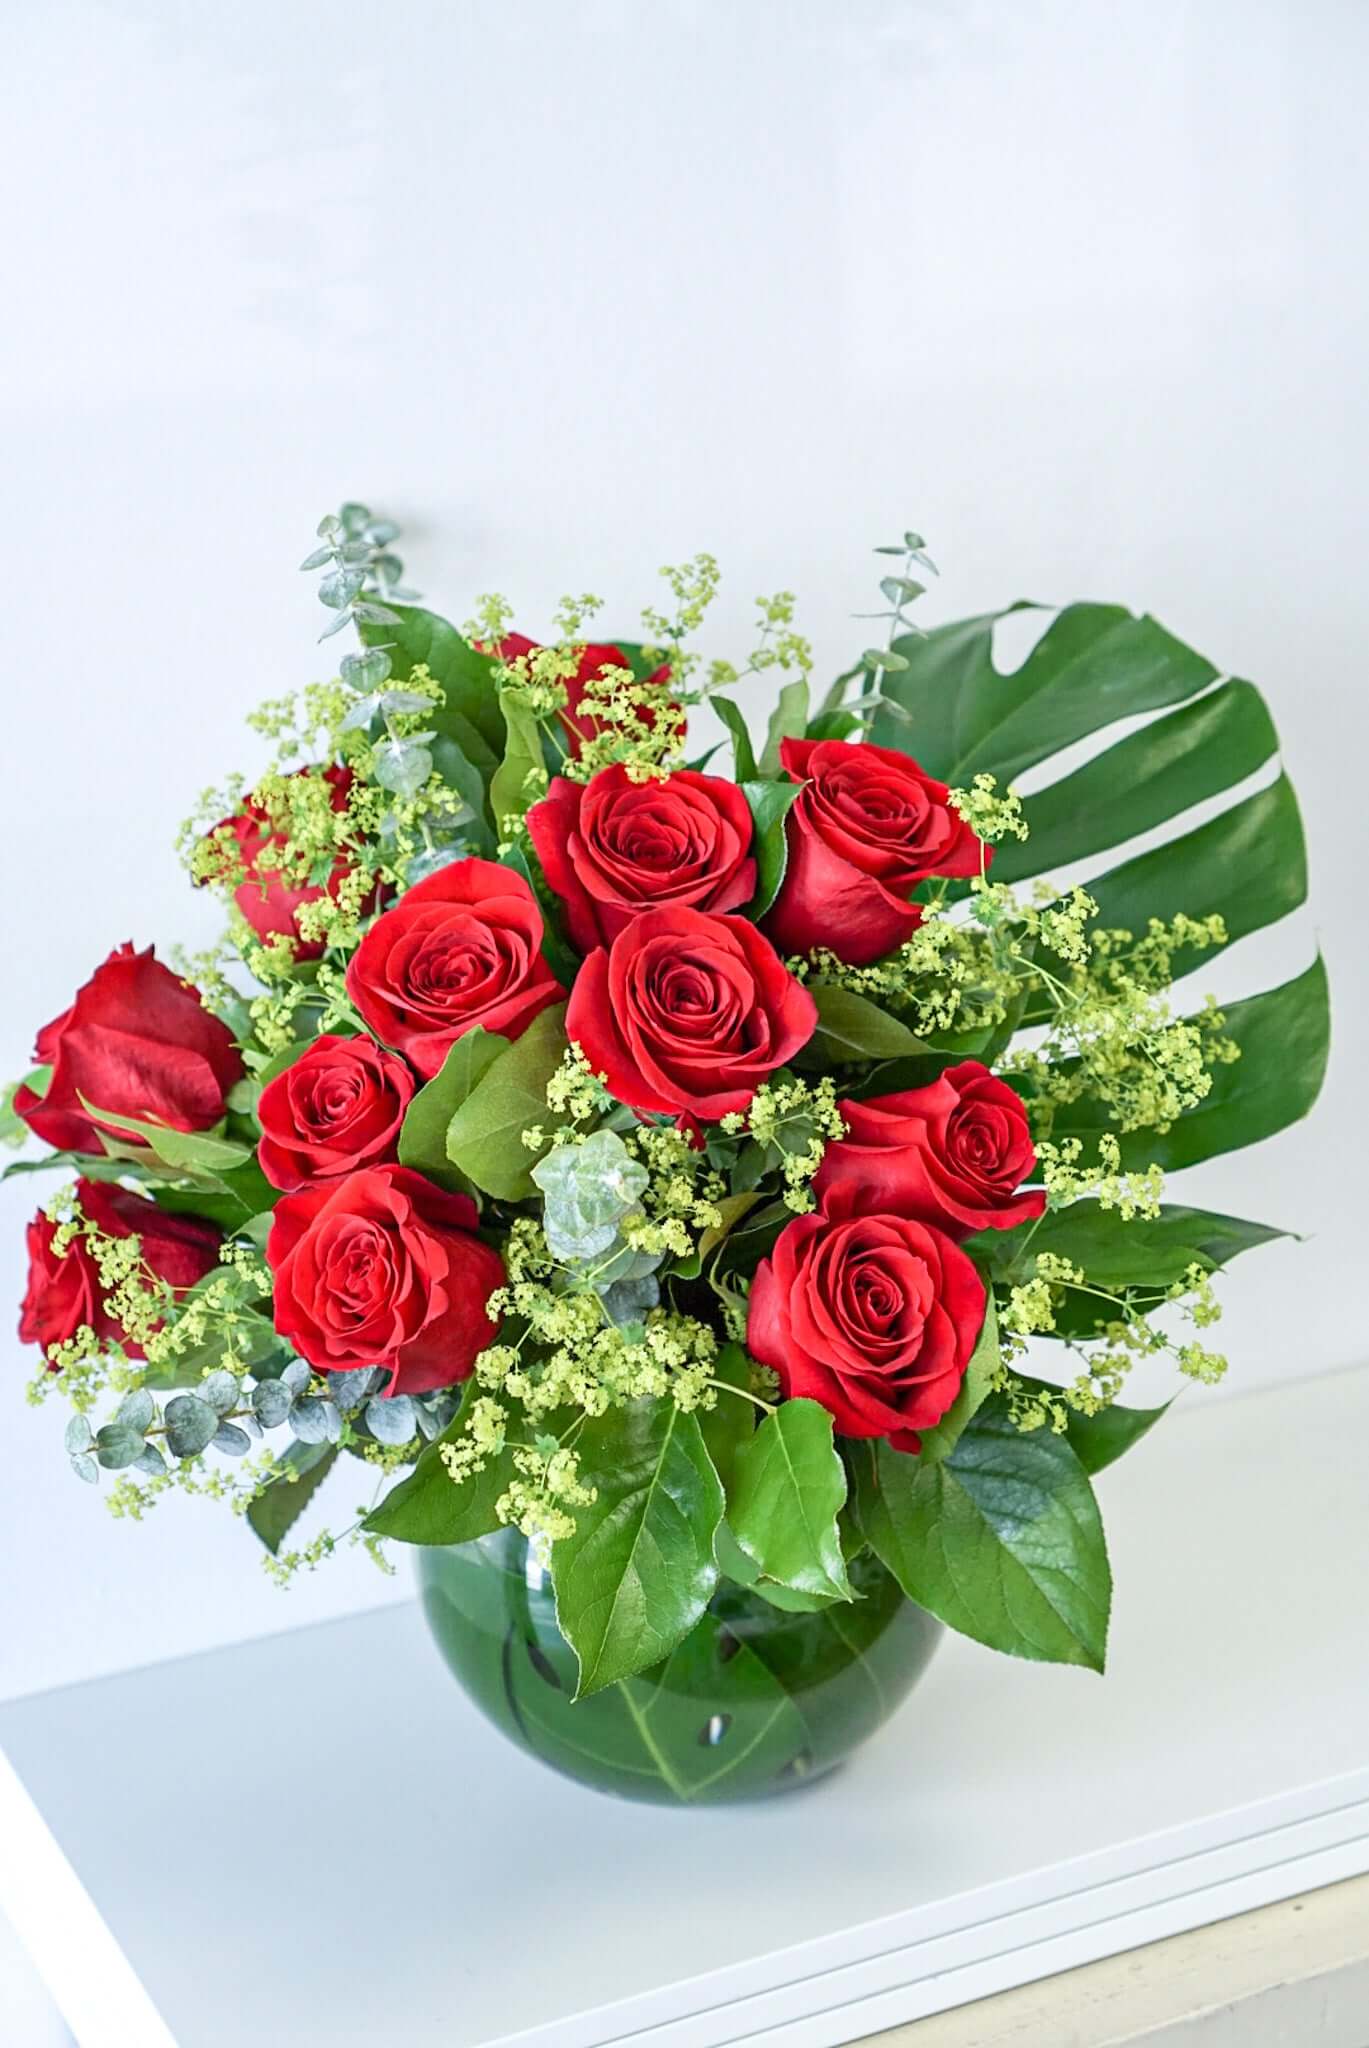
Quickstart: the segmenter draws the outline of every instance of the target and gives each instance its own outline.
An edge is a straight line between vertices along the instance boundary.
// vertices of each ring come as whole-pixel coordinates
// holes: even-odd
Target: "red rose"
[[[529,885],[517,872],[481,858],[457,860],[415,885],[374,922],[347,969],[346,989],[365,1022],[378,1038],[400,1051],[426,1080],[436,1075],[454,1041],[475,1026],[516,1039],[541,1011],[565,994],[542,956],[543,919]]]
[[[847,1126],[847,1136],[828,1147],[814,1184],[820,1197],[839,1187],[851,1190],[860,1207],[934,1223],[956,1238],[981,1229],[1005,1229],[1043,1214],[1046,1198],[1043,1190],[1020,1190],[1037,1165],[1024,1104],[1015,1090],[975,1060],[951,1067],[926,1087],[859,1102],[843,1100],[838,1106]]]
[[[322,1180],[334,1180],[357,1169],[394,1156],[405,1113],[417,1086],[406,1064],[364,1036],[351,1038],[324,1034],[263,1088],[256,1110],[263,1134],[258,1151],[261,1168],[273,1186],[291,1192]]]
[[[326,1371],[378,1366],[392,1372],[388,1394],[425,1392],[465,1379],[498,1329],[484,1305],[504,1279],[503,1260],[474,1233],[478,1212],[468,1196],[443,1192],[411,1169],[387,1164],[285,1197],[277,1205],[265,1252],[274,1277],[275,1326],[313,1366]]]
[[[142,1142],[134,1135],[92,1119],[82,1106],[82,1098],[96,1109],[185,1131],[207,1130],[225,1116],[227,1092],[245,1072],[230,1030],[204,1006],[197,991],[155,959],[153,948],[137,954],[128,943],[112,952],[78,993],[71,1007],[39,1032],[36,1060],[53,1068],[50,1083],[42,1098],[25,1084],[15,1093],[14,1108],[40,1139],[57,1148],[100,1153],[100,1129],[124,1145]]]
[[[284,880],[279,868],[260,858],[269,849],[276,854],[287,838],[267,807],[249,798],[238,812],[215,828],[210,838],[231,838],[244,878],[233,891],[235,904],[258,938],[264,941],[279,935],[289,936],[298,960],[318,959],[325,949],[322,940],[305,941],[300,937],[297,914],[302,906],[319,900],[326,894],[335,898],[343,881],[351,871],[351,863],[339,853],[325,885],[293,885]],[[353,778],[350,768],[332,763],[321,771],[330,788],[332,810],[345,813]],[[295,771],[296,775],[319,775],[319,770],[306,768]]]
[[[125,1335],[121,1325],[104,1307],[96,1262],[82,1237],[77,1237],[62,1256],[52,1251],[56,1227],[41,1211],[27,1227],[29,1270],[19,1329],[21,1341],[40,1345],[45,1350],[70,1338],[85,1325],[99,1338],[118,1340],[131,1358],[144,1357],[141,1347]],[[188,1288],[217,1266],[220,1232],[201,1220],[160,1210],[153,1201],[113,1185],[81,1179],[77,1184],[78,1201],[86,1218],[108,1237],[139,1236],[142,1261],[154,1275],[180,1291]]]
[[[603,728],[592,710],[584,707],[587,684],[606,668],[631,670],[631,664],[616,646],[597,644],[583,647],[575,675],[566,681],[567,703],[559,718],[571,741],[571,758],[578,758],[582,743],[598,736]],[[520,634],[510,634],[499,643],[500,657],[509,662],[539,650],[540,644]],[[654,685],[669,681],[669,665],[662,665],[647,679]],[[646,726],[655,727],[655,714],[649,707],[639,707],[638,716]],[[683,731],[684,715],[681,710],[678,720]]]
[[[624,929],[609,947],[591,953],[576,980],[567,1015],[567,1032],[618,1099],[638,1110],[712,1120],[747,1106],[760,1083],[808,1042],[817,1021],[812,995],[787,971],[769,943],[747,921],[679,907],[645,912]]]
[[[907,900],[918,883],[932,876],[971,876],[990,856],[980,840],[948,804],[948,786],[925,773],[905,754],[866,743],[788,739],[781,746],[782,764],[792,779],[805,782],[786,819],[788,862],[780,892],[763,926],[783,953],[799,955],[822,947],[850,965],[864,965],[884,956],[906,941],[921,921],[922,907]]]
[[[785,1226],[770,1257],[758,1267],[750,1297],[746,1345],[754,1358],[776,1371],[785,1397],[810,1397],[831,1411],[838,1434],[863,1438],[886,1437],[896,1450],[919,1451],[919,1431],[934,1426],[954,1402],[985,1317],[986,1290],[970,1258],[941,1231],[913,1220],[882,1214],[849,1216],[836,1203]]]
[[[556,777],[546,798],[531,808],[526,820],[548,884],[565,905],[570,938],[583,953],[608,944],[641,910],[678,904],[721,913],[741,907],[755,892],[756,868],[750,853],[754,825],[745,796],[734,783],[688,770],[635,784],[622,764],[599,771],[584,786]]]

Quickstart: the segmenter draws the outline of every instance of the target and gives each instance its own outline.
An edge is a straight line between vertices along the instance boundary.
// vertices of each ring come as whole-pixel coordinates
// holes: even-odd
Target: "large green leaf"
[[[505,688],[500,693],[500,705],[506,724],[506,741],[502,758],[491,782],[490,801],[496,829],[502,837],[505,820],[510,817],[521,818],[535,799],[535,789],[529,778],[544,769],[541,728],[536,715],[522,691],[516,688]]]
[[[940,1462],[952,1452],[967,1426],[988,1398],[1001,1358],[997,1318],[993,1295],[990,1290],[986,1299],[984,1320],[954,1403],[937,1424],[921,1433],[920,1457],[924,1463]]]
[[[1092,1476],[1106,1468],[1142,1439],[1168,1410],[1169,1402],[1150,1409],[1132,1408],[1113,1402],[1089,1416],[1067,1407],[1066,1437],[1087,1473]],[[1039,1391],[1058,1400],[1063,1392],[1058,1384],[1023,1375],[1020,1383],[1029,1391]]]
[[[809,688],[805,677],[785,684],[782,688],[768,724],[767,737],[759,763],[761,777],[776,778],[781,772],[780,750],[784,739],[803,737],[808,717]]]
[[[405,1115],[397,1145],[400,1163],[418,1170],[445,1187],[459,1184],[447,1153],[447,1134],[453,1116],[492,1064],[509,1048],[510,1040],[475,1025],[453,1044],[438,1074],[415,1094]]]
[[[833,1063],[837,1065],[867,1061],[899,1059],[923,1053],[927,1048],[908,1026],[862,995],[837,985],[814,984],[809,988],[818,1010],[818,1020],[812,1039],[795,1064]]]
[[[424,1448],[413,1470],[390,1491],[362,1524],[367,1532],[413,1544],[444,1545],[464,1543],[493,1532],[500,1526],[495,1505],[517,1475],[508,1448],[487,1457],[483,1469],[456,1482],[442,1459],[442,1447],[464,1436],[471,1404],[483,1392],[474,1380],[469,1382],[459,1410],[442,1436]]]
[[[1067,1439],[1042,1428],[1026,1434],[1015,1429],[1001,1400],[994,1399],[971,1418],[949,1458],[929,1464],[880,1442],[857,1461],[859,1522],[869,1542],[911,1599],[957,1630],[992,1648],[1026,1658],[1103,1668],[1112,1585],[1101,1523],[1087,1474]]]
[[[846,1473],[834,1445],[831,1412],[811,1400],[798,1398],[784,1402],[762,1422],[736,1454],[734,1479],[728,1495],[728,1525],[763,1577],[804,1594],[852,1599],[836,1519],[846,1500]]]
[[[1329,998],[1324,964],[1319,958],[1299,976],[1257,996],[1224,1006],[1225,1030],[1242,1049],[1239,1060],[1215,1067],[1209,1094],[1162,1133],[1145,1130],[1124,1134],[1119,1141],[1124,1167],[1141,1169],[1152,1160],[1170,1172],[1271,1136],[1307,1114],[1320,1091],[1328,1057],[1330,1033]],[[1100,1132],[1110,1128],[1102,1106],[1082,1100],[1062,1112],[1051,1132],[1055,1140],[1076,1136],[1092,1151]]]
[[[393,681],[403,683],[416,665],[425,665],[444,691],[444,702],[431,719],[437,730],[447,733],[486,777],[492,774],[504,748],[503,720],[492,675],[492,658],[471,646],[445,619],[422,608],[391,604],[399,623],[364,624],[360,635],[368,645],[385,647],[391,655]]]
[[[285,1537],[331,1470],[338,1456],[336,1447],[328,1443],[312,1444],[295,1442],[283,1453],[282,1460],[290,1476],[284,1473],[272,1480],[247,1506],[246,1519],[263,1544],[273,1555],[277,1554]]]
[[[1106,1287],[1167,1287],[1180,1279],[1195,1262],[1208,1270],[1223,1266],[1242,1252],[1288,1235],[1275,1227],[1182,1205],[1162,1205],[1159,1216],[1123,1219],[1120,1213],[1086,1198],[1008,1232],[984,1232],[966,1241],[965,1249],[997,1280],[1019,1282],[1028,1278],[1036,1254],[1048,1252],[1081,1267],[1095,1284]]]
[[[802,785],[787,781],[772,780],[745,783],[743,789],[752,813],[754,830],[753,849],[757,865],[756,888],[744,914],[756,921],[772,906],[783,880],[787,862],[786,816]]]
[[[488,1066],[451,1118],[446,1139],[447,1158],[481,1190],[503,1200],[526,1199],[536,1192],[530,1171],[546,1148],[534,1150],[523,1144],[523,1131],[549,1124],[546,1088],[566,1049],[564,1004],[542,1011],[515,1042]]]
[[[718,1581],[713,1540],[724,1511],[723,1491],[704,1444],[697,1419],[663,1399],[644,1399],[589,1420],[576,1441],[581,1480],[598,1492],[594,1505],[576,1508],[576,1533],[556,1543],[552,1558],[558,1625],[577,1654],[580,1697],[648,1668],[669,1654],[701,1617]]]

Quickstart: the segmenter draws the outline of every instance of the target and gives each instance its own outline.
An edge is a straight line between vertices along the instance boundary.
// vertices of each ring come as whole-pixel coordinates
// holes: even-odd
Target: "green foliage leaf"
[[[294,1479],[278,1476],[247,1506],[246,1520],[269,1552],[277,1555],[285,1537],[326,1478],[338,1455],[336,1447],[328,1443],[310,1444],[295,1442],[282,1453],[280,1461],[297,1475]]]
[[[216,1175],[244,1164],[253,1157],[249,1147],[206,1132],[183,1132],[149,1121],[123,1116],[92,1105],[81,1097],[82,1106],[91,1117],[142,1140],[163,1164],[183,1172]]]
[[[832,1416],[826,1408],[806,1398],[789,1399],[764,1419],[735,1455],[733,1483],[728,1496],[728,1523],[739,1545],[753,1560],[763,1578],[805,1594],[828,1598],[853,1598],[837,1527],[837,1517],[846,1500],[846,1474],[833,1442]]]
[[[501,1526],[494,1508],[516,1475],[511,1452],[506,1448],[487,1458],[483,1469],[456,1483],[441,1458],[441,1447],[464,1436],[472,1402],[483,1392],[473,1380],[468,1383],[459,1410],[442,1435],[423,1449],[412,1472],[393,1487],[362,1524],[366,1532],[414,1544],[460,1544],[491,1533]]]
[[[442,780],[459,794],[471,813],[470,819],[462,821],[459,829],[482,857],[494,857],[495,837],[487,814],[486,783],[479,768],[454,738],[439,732],[431,743],[431,752],[434,765]]]
[[[719,1390],[714,1408],[697,1411],[699,1424],[707,1452],[723,1486],[725,1497],[730,1498],[735,1482],[738,1451],[753,1437],[758,1411],[750,1398],[750,1364],[743,1346],[730,1342],[722,1348],[715,1362],[713,1376],[726,1387],[740,1389],[735,1393]]]
[[[756,921],[771,907],[782,883],[787,862],[786,815],[802,786],[797,783],[776,780],[751,782],[742,785],[753,818],[754,834],[753,848],[757,865],[757,883],[754,895],[746,908],[746,915]]]
[[[453,739],[482,774],[491,776],[504,750],[503,720],[492,674],[493,658],[472,647],[446,620],[422,608],[398,605],[387,607],[393,614],[393,623],[363,623],[360,630],[364,643],[390,651],[392,680],[406,682],[415,666],[425,665],[444,691],[444,703],[432,715],[433,728]]]
[[[759,763],[759,772],[762,778],[776,778],[781,772],[781,746],[784,739],[803,737],[808,720],[809,686],[805,677],[784,684],[768,725],[767,738]]]
[[[1180,1280],[1195,1262],[1208,1271],[1222,1266],[1241,1253],[1289,1234],[1253,1221],[1180,1205],[1164,1205],[1156,1218],[1134,1217],[1125,1222],[1119,1213],[1086,1198],[1009,1232],[983,1232],[967,1240],[964,1247],[995,1279],[1017,1283],[1028,1277],[1035,1256],[1046,1251],[1080,1266],[1093,1284],[1107,1288],[1166,1287]]]
[[[1302,975],[1260,995],[1224,1006],[1225,1031],[1242,1048],[1239,1060],[1215,1068],[1210,1091],[1203,1101],[1177,1118],[1167,1132],[1138,1131],[1120,1136],[1123,1166],[1140,1169],[1152,1161],[1171,1172],[1270,1136],[1308,1114],[1321,1088],[1329,1052],[1330,1029],[1329,996],[1324,965],[1319,957]],[[1108,1122],[1100,1106],[1082,1101],[1062,1112],[1052,1130],[1054,1140],[1078,1136],[1089,1154]]]
[[[795,1064],[809,1064],[811,1054],[837,1065],[866,1061],[895,1059],[924,1054],[929,1047],[902,1022],[865,997],[837,985],[811,984],[810,991],[818,1008],[818,1023],[812,1040]]]
[[[598,1490],[594,1506],[576,1508],[576,1533],[554,1545],[552,1564],[558,1624],[575,1651],[580,1675],[577,1696],[582,1697],[653,1665],[670,1653],[702,1616],[718,1580],[713,1538],[723,1515],[723,1492],[694,1415],[681,1413],[669,1400],[645,1399],[588,1420],[577,1441],[581,1480]]]
[[[506,738],[503,756],[491,782],[490,802],[497,832],[502,838],[506,819],[523,817],[537,793],[528,778],[544,769],[541,729],[537,716],[521,690],[515,687],[507,687],[500,690],[499,700],[506,726]]]
[[[522,1200],[536,1193],[530,1170],[548,1147],[532,1150],[521,1142],[524,1130],[549,1124],[545,1089],[566,1051],[565,1005],[557,1005],[540,1013],[517,1040],[507,1047],[486,1069],[452,1117],[447,1131],[446,1148],[449,1161],[486,1193],[503,1200]]]
[[[1168,1410],[1170,1402],[1153,1408],[1137,1409],[1113,1403],[1091,1415],[1085,1415],[1067,1406],[1066,1437],[1086,1472],[1092,1476],[1105,1469],[1140,1440]],[[1019,1375],[1024,1389],[1060,1399],[1063,1391],[1057,1384]]]
[[[1087,1474],[1070,1442],[1047,1431],[1018,1432],[997,1399],[974,1415],[948,1458],[931,1464],[877,1443],[858,1463],[858,1515],[863,1532],[910,1598],[957,1630],[995,1649],[1025,1658],[1103,1668],[1112,1584],[1101,1523]]]
[[[976,1415],[988,1397],[1001,1358],[997,1318],[992,1292],[987,1295],[984,1321],[954,1403],[937,1424],[921,1433],[921,1462],[928,1464],[943,1460],[953,1451],[970,1420]]]
[[[755,781],[758,776],[757,764],[748,729],[739,707],[729,699],[721,696],[712,696],[707,700],[727,730],[733,742],[735,778],[739,784],[744,785]]]
[[[460,1185],[447,1153],[447,1132],[453,1116],[495,1060],[508,1049],[510,1041],[477,1025],[462,1035],[450,1049],[438,1074],[415,1094],[406,1113],[398,1141],[399,1162],[427,1175],[440,1186],[453,1187]]]

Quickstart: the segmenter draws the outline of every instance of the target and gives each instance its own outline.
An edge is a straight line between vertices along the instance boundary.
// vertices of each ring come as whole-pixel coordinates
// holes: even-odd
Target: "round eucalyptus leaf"
[[[301,571],[310,572],[325,566],[334,559],[334,550],[331,545],[324,545],[311,552],[300,564]]]
[[[283,1386],[294,1396],[303,1393],[308,1386],[312,1377],[312,1369],[307,1362],[301,1359],[293,1359],[281,1370],[278,1383]]]
[[[371,519],[370,507],[358,501],[348,501],[340,507],[338,517],[343,528],[349,536],[359,535],[364,531]]]
[[[251,1440],[246,1431],[233,1423],[221,1423],[211,1440],[211,1447],[226,1455],[235,1456],[245,1455],[251,1447]]]
[[[155,1421],[155,1404],[151,1393],[144,1388],[138,1388],[125,1395],[115,1410],[114,1422],[125,1425],[142,1436]]]
[[[658,1305],[660,1300],[660,1285],[654,1273],[615,1280],[601,1292],[605,1311],[616,1326],[625,1329],[634,1325],[641,1327],[640,1318],[643,1312]]]
[[[153,1476],[163,1476],[167,1469],[165,1458],[159,1446],[153,1443],[146,1443],[133,1468]]]
[[[203,1451],[212,1439],[218,1426],[218,1416],[213,1407],[193,1393],[175,1396],[166,1405],[164,1416],[167,1449],[178,1458],[192,1457]]]
[[[382,519],[372,519],[365,528],[365,538],[375,547],[386,547],[399,537],[400,529],[393,521]]]
[[[70,1461],[73,1472],[81,1479],[89,1483],[98,1484],[99,1470],[95,1457],[86,1451],[72,1456]]]
[[[339,731],[362,730],[369,728],[381,708],[381,699],[373,693],[356,700],[349,708],[341,722]]]
[[[341,679],[346,686],[359,692],[374,693],[385,683],[391,672],[391,658],[383,648],[369,648],[359,653],[350,653],[342,658],[339,671]]]
[[[382,787],[401,797],[410,798],[423,788],[432,773],[433,761],[431,752],[426,746],[416,740],[390,738],[380,742],[374,753],[373,779]]]
[[[339,610],[346,608],[362,588],[364,581],[364,572],[354,568],[344,568],[335,571],[323,579],[319,586],[318,594],[321,601],[330,609]]]
[[[332,1404],[313,1397],[295,1400],[289,1412],[289,1426],[298,1441],[314,1444],[327,1441],[329,1433],[325,1410],[331,1408],[333,1413],[338,1413]]]
[[[321,519],[316,529],[317,536],[322,539],[330,539],[341,531],[341,522],[336,514],[328,514]]]
[[[69,1420],[64,1431],[64,1444],[68,1453],[74,1457],[90,1450],[94,1442],[94,1436],[88,1418],[83,1414],[75,1414]]]
[[[241,1392],[240,1383],[236,1375],[224,1368],[210,1372],[195,1390],[200,1399],[208,1403],[218,1415],[225,1415],[238,1405]]]
[[[288,1387],[279,1380],[260,1382],[252,1388],[251,1401],[255,1415],[264,1428],[274,1428],[284,1422],[290,1410],[293,1397]]]
[[[368,1402],[365,1412],[365,1421],[372,1435],[381,1443],[395,1445],[406,1443],[414,1437],[417,1427],[414,1404],[409,1397],[401,1395],[390,1397],[375,1397]]]
[[[120,1469],[136,1463],[144,1447],[142,1432],[116,1421],[102,1427],[95,1433],[96,1454],[101,1465],[107,1469]]]

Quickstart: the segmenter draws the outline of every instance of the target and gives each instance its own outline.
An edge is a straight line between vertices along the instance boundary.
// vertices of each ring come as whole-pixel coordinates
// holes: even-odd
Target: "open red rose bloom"
[[[704,665],[651,613],[657,646],[581,639],[582,600],[564,645],[516,635],[497,599],[469,631],[381,597],[392,527],[322,528],[332,592],[364,634],[297,730],[323,758],[291,756],[213,799],[185,835],[193,877],[224,897],[230,939],[194,979],[132,944],[116,946],[41,1030],[10,1118],[68,1181],[31,1219],[21,1336],[44,1353],[40,1392],[74,1399],[66,1450],[84,1480],[113,1470],[131,1503],[214,1460],[239,1458],[236,1503],[271,1548],[338,1462],[382,1490],[360,1533],[443,1547],[516,1525],[553,1573],[557,1619],[589,1692],[671,1657],[718,1593],[818,1616],[877,1581],[981,1640],[1020,1655],[1101,1665],[1109,1577],[1090,1475],[1145,1433],[1158,1410],[1118,1402],[1131,1369],[1215,1379],[1213,1273],[1276,1231],[1161,1200],[1162,1172],[1276,1131],[1311,1106],[1326,1058],[1326,990],[1320,967],[1220,1011],[1187,983],[1208,952],[1292,906],[1302,832],[1282,782],[1186,828],[1184,809],[1221,798],[1259,763],[1204,739],[1251,697],[1146,618],[1084,605],[1055,618],[1015,674],[995,665],[992,617],[913,635],[901,613],[925,554],[909,535],[888,639],[815,699],[788,598],[772,599],[751,669]],[[760,747],[725,679],[779,667],[784,686]],[[670,577],[683,622],[700,615],[717,575],[707,557]]]

